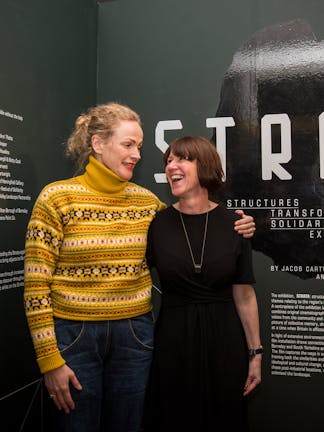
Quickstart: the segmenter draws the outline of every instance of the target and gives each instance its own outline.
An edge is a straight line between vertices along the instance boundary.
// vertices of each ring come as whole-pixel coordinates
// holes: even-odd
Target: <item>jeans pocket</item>
[[[83,321],[77,321],[61,319],[54,318],[55,333],[57,341],[58,347],[61,353],[67,352],[78,343],[84,331],[85,325]]]
[[[154,327],[154,323],[153,316],[152,312],[149,312],[144,315],[142,315],[132,318],[128,318],[131,333],[134,337],[135,341],[143,347],[149,350],[153,350]]]

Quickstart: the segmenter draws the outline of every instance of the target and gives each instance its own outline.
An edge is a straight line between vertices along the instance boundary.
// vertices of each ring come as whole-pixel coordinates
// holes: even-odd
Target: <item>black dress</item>
[[[200,274],[195,274],[179,213],[172,205],[159,213],[153,221],[149,230],[147,256],[148,264],[158,270],[162,292],[161,308],[156,326],[155,347],[144,415],[144,431],[183,432],[236,431],[247,431],[247,411],[243,390],[248,368],[248,357],[245,335],[232,298],[232,284],[254,284],[250,242],[234,232],[234,221],[238,218],[234,213],[219,206],[209,212],[208,230],[202,270]],[[196,215],[182,215],[196,262],[199,262],[204,231],[206,214]]]

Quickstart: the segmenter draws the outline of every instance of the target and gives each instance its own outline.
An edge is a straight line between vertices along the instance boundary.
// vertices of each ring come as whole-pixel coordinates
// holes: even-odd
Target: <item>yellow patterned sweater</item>
[[[147,232],[149,225],[156,213],[166,206],[154,194],[142,187],[120,178],[91,156],[84,174],[78,177],[49,184],[41,192],[34,206],[27,230],[25,264],[25,310],[41,373],[57,368],[65,363],[57,347],[54,329],[53,317],[74,320],[113,320],[137,316],[151,310],[151,278],[145,259]]]

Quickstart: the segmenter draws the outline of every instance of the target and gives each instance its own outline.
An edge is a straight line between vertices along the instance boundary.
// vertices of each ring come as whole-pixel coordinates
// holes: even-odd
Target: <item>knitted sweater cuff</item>
[[[37,360],[41,373],[45,373],[58,368],[66,363],[59,352],[50,356],[41,358]]]

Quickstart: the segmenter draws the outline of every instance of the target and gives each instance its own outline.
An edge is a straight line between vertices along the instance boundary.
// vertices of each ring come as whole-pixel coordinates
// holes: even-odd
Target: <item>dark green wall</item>
[[[277,0],[229,0],[225,1],[213,0],[166,0],[162,2],[153,2],[149,0],[117,0],[99,5],[98,27],[98,101],[119,100],[132,106],[141,114],[144,124],[144,137],[143,160],[135,175],[136,180],[144,182],[163,199],[170,200],[167,189],[156,184],[151,173],[160,172],[162,168],[161,153],[156,147],[154,133],[156,123],[160,120],[179,119],[183,122],[183,134],[201,134],[205,136],[212,136],[211,129],[205,128],[205,118],[214,116],[219,102],[219,97],[223,76],[230,64],[234,53],[254,32],[266,26],[298,18],[302,18],[308,21],[319,40],[324,38],[322,19],[324,8],[322,0],[289,0],[285,1]],[[168,141],[179,134],[176,131],[168,133]]]
[[[23,0],[2,0],[0,7],[0,43],[1,51],[0,86],[0,110],[22,116],[23,122],[0,114],[0,134],[7,134],[13,138],[12,142],[2,139],[7,145],[11,157],[22,160],[20,165],[9,164],[9,171],[12,179],[24,181],[23,196],[29,196],[30,200],[14,201],[10,199],[0,199],[0,209],[19,207],[30,209],[41,188],[48,182],[73,175],[72,168],[65,159],[63,143],[70,132],[75,116],[90,105],[94,104],[96,99],[97,4],[92,0],[60,0],[52,1],[32,0],[27,2]],[[23,430],[41,430],[40,392],[35,385],[22,389],[40,377],[25,321],[22,300],[22,286],[16,287],[9,281],[7,289],[0,290],[0,389],[1,423],[6,425],[8,431],[19,431],[34,395],[36,398]],[[24,237],[29,214],[16,214],[16,221],[0,221],[0,252],[5,253],[13,250],[20,251],[24,249]],[[21,261],[0,264],[0,274],[16,272],[24,268]],[[33,420],[35,426],[29,428]]]

